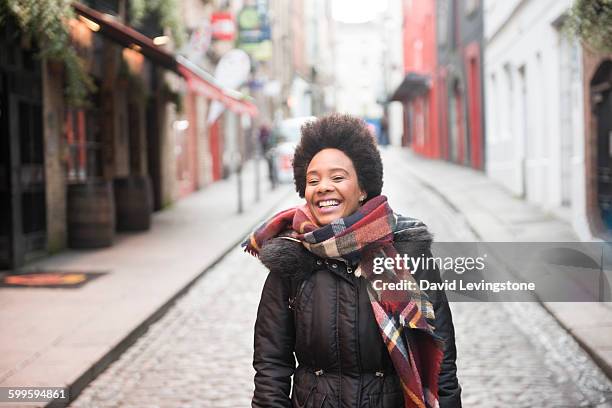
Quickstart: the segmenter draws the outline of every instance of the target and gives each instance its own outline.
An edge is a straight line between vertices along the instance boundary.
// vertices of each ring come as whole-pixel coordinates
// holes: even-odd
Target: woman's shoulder
[[[427,225],[419,219],[394,213],[396,220],[394,231],[394,242],[401,242],[424,241],[430,242],[433,241],[433,236],[429,231]]]
[[[259,255],[260,261],[268,268],[270,272],[275,273],[284,278],[295,278],[307,274],[315,265],[315,258],[311,253],[307,251],[299,241],[286,236],[272,238],[264,244]]]

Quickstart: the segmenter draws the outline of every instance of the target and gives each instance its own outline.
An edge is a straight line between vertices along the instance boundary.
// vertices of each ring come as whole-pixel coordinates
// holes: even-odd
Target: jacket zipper
[[[342,361],[340,347],[341,347],[340,343],[339,326],[339,309],[340,305],[339,298],[340,293],[338,280],[336,283],[336,304],[337,308],[336,313],[336,336],[338,351],[339,373],[339,381],[338,406],[341,407],[342,405]]]
[[[361,362],[360,360],[359,339],[358,335],[359,331],[358,325],[359,319],[359,282],[355,280],[354,288],[356,288],[356,301],[357,299],[356,308],[356,322],[355,326],[356,328],[357,350],[357,356],[359,369],[361,375]],[[359,407],[361,403],[361,397],[362,377],[360,375],[359,379],[359,390],[357,397],[357,407]],[[341,406],[342,394],[341,388],[342,382],[341,358],[339,352],[340,382],[340,397],[339,406]],[[345,261],[343,258],[338,260],[345,264],[346,270],[347,273],[351,274],[353,270],[348,261]],[[339,338],[338,339],[338,347],[340,347]],[[336,325],[338,328],[338,321]]]
[[[297,301],[299,298],[305,286],[307,280],[303,280],[300,284],[300,285],[296,294],[288,300],[288,303],[289,309],[296,310],[297,308]]]
[[[362,375],[361,358],[360,353],[359,330],[359,291],[360,287],[358,278],[356,281],[356,305],[355,328],[356,326],[355,333],[357,345],[357,359],[359,371],[359,391],[357,397],[357,407],[361,406]]]

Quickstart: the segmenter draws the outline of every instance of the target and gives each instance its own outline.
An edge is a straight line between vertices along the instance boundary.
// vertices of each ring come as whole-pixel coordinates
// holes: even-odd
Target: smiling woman
[[[374,259],[382,258],[430,256],[431,236],[421,221],[394,213],[381,191],[383,182],[382,161],[374,139],[362,120],[348,115],[333,114],[305,124],[301,130],[302,137],[295,151],[293,167],[296,190],[305,201],[304,205],[282,211],[254,231],[243,244],[245,250],[259,257],[270,272],[264,286],[256,320],[254,348],[255,388],[252,407],[435,407],[448,408],[461,406],[461,390],[456,377],[454,330],[451,315],[444,291],[435,284],[430,291],[420,291],[418,281],[442,282],[436,265],[416,271],[388,268],[382,274],[374,272]],[[396,286],[405,281],[405,290],[378,289]]]

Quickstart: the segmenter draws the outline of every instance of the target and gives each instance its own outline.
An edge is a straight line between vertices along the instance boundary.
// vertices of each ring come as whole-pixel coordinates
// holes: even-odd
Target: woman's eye
[[[344,180],[344,177],[342,176],[335,176],[331,179],[334,181],[340,181]]]
[[[314,179],[312,180],[308,180],[307,183],[309,185],[316,185],[317,182],[318,184],[318,180],[314,180]]]

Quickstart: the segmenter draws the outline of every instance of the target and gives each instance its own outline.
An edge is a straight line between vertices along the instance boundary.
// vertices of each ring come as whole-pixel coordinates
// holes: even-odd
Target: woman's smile
[[[335,199],[325,199],[317,202],[318,212],[321,216],[320,218],[325,218],[322,216],[327,216],[332,217],[335,213],[342,214],[342,201]],[[341,215],[339,215],[334,218],[341,218]]]

